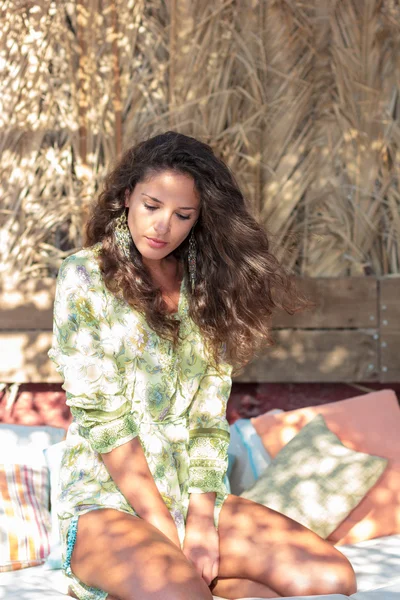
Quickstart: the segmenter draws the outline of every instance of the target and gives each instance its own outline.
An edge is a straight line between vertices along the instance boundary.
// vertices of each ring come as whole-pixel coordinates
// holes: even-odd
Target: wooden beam
[[[0,330],[7,331],[52,330],[52,318],[55,287],[55,279],[51,278],[45,278],[40,280],[32,280],[15,290],[0,290]]]
[[[378,280],[371,277],[361,278],[316,279],[307,278],[298,280],[300,286],[319,302],[318,309],[312,313],[306,313],[291,317],[285,314],[274,320],[274,335],[276,345],[267,349],[264,355],[252,361],[235,380],[260,382],[285,381],[297,382],[344,381],[374,381],[391,382],[400,381],[400,310],[398,300],[400,293],[400,277],[391,277]],[[32,280],[29,285],[16,291],[0,291],[0,334],[1,350],[0,381],[11,382],[61,382],[46,354],[51,344],[52,308],[56,281],[50,277],[42,280]],[[282,327],[289,322],[291,327]]]
[[[40,332],[0,332],[0,381],[7,383],[27,383],[60,382],[61,378],[55,370],[52,362],[47,355],[47,353],[51,345],[52,336],[51,332],[45,331]]]
[[[318,304],[316,309],[291,316],[282,311],[277,312],[273,320],[273,327],[277,329],[284,328],[318,329],[355,328],[372,328],[377,327],[378,318],[377,279],[370,277],[363,278],[297,278],[299,288]],[[42,280],[38,280],[27,289],[10,292],[0,292],[0,330],[27,330],[31,329],[52,330],[52,306],[55,289],[55,279],[47,278]],[[400,310],[395,303],[394,298],[398,291],[393,291],[393,297],[386,293],[387,299],[386,303],[390,309],[387,314],[393,319],[400,323],[400,319],[393,311]],[[388,280],[384,280],[389,282],[387,288],[399,289]]]
[[[265,356],[258,358],[248,365],[242,374],[234,379],[239,382],[275,382],[290,381],[294,382],[349,381],[376,381],[379,375],[377,356],[378,346],[375,330],[343,331],[334,331],[280,330],[275,332],[276,344],[268,350]],[[1,360],[0,381],[9,382],[60,382],[61,379],[47,355],[51,342],[51,333],[47,331],[40,332],[16,332],[0,333]],[[399,343],[399,336],[393,343]]]
[[[380,280],[379,310],[380,314],[380,381],[387,383],[397,382],[400,381],[400,304],[399,300],[400,296],[400,277],[387,277]]]
[[[395,383],[400,381],[400,330],[387,332],[380,339],[380,374],[379,381],[386,383]]]
[[[376,381],[379,375],[378,362],[378,343],[376,330],[371,329],[359,330],[342,330],[338,331],[326,330],[285,330],[274,331],[275,345],[269,348],[263,356],[251,362],[234,380],[240,382],[348,382]]]
[[[318,305],[311,311],[306,311],[292,316],[282,311],[277,312],[272,321],[274,328],[330,329],[343,328],[374,328],[378,326],[377,291],[377,279],[373,277],[348,277],[344,278],[296,278],[299,289]]]
[[[382,332],[395,330],[400,332],[400,304],[399,300],[400,296],[400,277],[381,278],[379,282],[380,289],[379,298],[380,322]]]

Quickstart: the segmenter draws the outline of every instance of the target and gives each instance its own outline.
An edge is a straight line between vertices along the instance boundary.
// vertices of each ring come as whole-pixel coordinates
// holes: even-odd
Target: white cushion
[[[31,426],[7,424],[0,424],[0,463],[5,464],[24,464],[28,466],[46,466],[43,450],[65,438],[65,429],[46,426]]]
[[[51,525],[52,525],[50,541],[51,546],[51,550],[50,554],[47,558],[47,565],[51,568],[56,569],[61,568],[61,550],[57,509],[57,502],[60,473],[61,461],[66,442],[63,441],[50,446],[44,450],[45,460],[50,472],[51,504]]]
[[[358,592],[362,592],[379,588],[397,581],[400,577],[400,534],[378,538],[351,545],[337,546],[337,549],[345,555],[350,561],[356,573],[357,579]],[[399,592],[399,600],[400,600],[400,590]]]
[[[351,599],[358,600],[398,600],[400,597],[400,576],[396,581],[386,586],[384,586],[376,590],[371,590],[362,592],[358,592],[350,597]]]
[[[44,565],[37,567],[33,567],[16,571],[0,573],[0,600],[57,600],[67,597],[67,581],[61,570],[51,571]]]
[[[356,572],[358,583],[358,592],[351,596],[352,600],[400,600],[400,535],[396,535],[363,542],[350,546],[337,546],[350,559]],[[11,598],[18,600],[57,600],[61,597],[65,597],[67,585],[64,577],[61,571],[49,571],[45,565],[16,571],[0,574],[0,600],[7,600]],[[300,600],[345,600],[347,596],[342,595],[303,596]],[[375,585],[375,591],[367,586]],[[222,600],[215,596],[213,600]],[[255,598],[245,600],[260,600]],[[294,596],[289,600],[295,600]]]
[[[18,571],[0,574],[0,600],[42,600],[57,600],[67,597],[67,582],[61,571],[49,571],[43,564],[42,566],[25,569]],[[335,595],[312,596],[301,597],[301,600],[347,600],[346,596],[334,594]],[[299,600],[299,597],[292,597],[285,600]],[[215,596],[214,596],[214,600],[225,600]],[[248,600],[263,600],[256,598],[249,598]],[[392,598],[389,600],[396,600]]]

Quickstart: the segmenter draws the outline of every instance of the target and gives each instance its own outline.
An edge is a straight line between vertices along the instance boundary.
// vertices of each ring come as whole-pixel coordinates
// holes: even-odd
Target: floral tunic
[[[219,511],[228,493],[223,479],[226,472],[229,428],[226,418],[226,406],[231,388],[231,365],[223,362],[219,373],[208,364],[200,331],[189,316],[186,281],[182,280],[178,310],[174,317],[180,320],[181,341],[175,352],[170,341],[161,339],[147,324],[143,315],[106,289],[97,259],[101,244],[90,247],[64,259],[58,275],[54,311],[53,343],[49,353],[64,381],[68,405],[71,409],[73,420],[68,430],[61,469],[58,511],[63,548],[65,554],[66,537],[71,518],[97,508],[112,508],[132,514],[136,514],[110,476],[100,456],[138,436],[155,482],[176,524],[182,544],[190,493],[217,492],[214,517],[217,526]]]

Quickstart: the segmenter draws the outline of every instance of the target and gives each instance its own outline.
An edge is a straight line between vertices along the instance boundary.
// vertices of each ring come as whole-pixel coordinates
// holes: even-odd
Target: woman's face
[[[190,176],[169,171],[165,171],[153,175],[148,179],[137,184],[131,194],[127,192],[124,206],[129,207],[128,216],[128,224],[135,246],[146,261],[159,261],[168,255],[181,244],[190,232],[199,215],[200,203],[193,180]],[[165,243],[157,243],[157,240]]]

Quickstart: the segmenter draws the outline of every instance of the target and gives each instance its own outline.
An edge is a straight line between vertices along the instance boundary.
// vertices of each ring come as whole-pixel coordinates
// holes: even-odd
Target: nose
[[[169,232],[170,228],[170,219],[166,214],[162,217],[157,219],[154,224],[154,230],[155,230],[157,234],[164,235]]]

